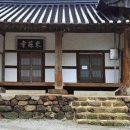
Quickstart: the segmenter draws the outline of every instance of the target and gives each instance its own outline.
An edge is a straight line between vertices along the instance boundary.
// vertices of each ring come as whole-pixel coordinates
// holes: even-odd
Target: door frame
[[[76,59],[77,57],[77,82],[80,83],[105,83],[105,56],[104,52],[100,52],[102,53],[99,52],[99,53],[93,51],[94,52],[84,53],[78,53]],[[80,81],[79,72],[80,74],[79,70],[80,72],[79,67],[80,54],[81,55],[93,55],[91,54],[101,55],[102,57],[102,81],[100,82],[90,82],[84,81]]]
[[[42,59],[41,64],[42,62],[41,67],[41,72],[42,70],[41,75],[41,82],[45,82],[45,53],[44,52],[36,51],[19,51],[17,54],[17,61],[18,65],[17,70],[17,81],[20,82],[21,82],[20,79],[19,70],[20,72],[20,62],[19,57],[20,59],[20,54],[23,53],[31,54],[31,56],[33,52],[33,54],[37,53],[41,54],[41,59],[42,57],[41,61]],[[30,82],[31,82],[31,81],[30,80]]]

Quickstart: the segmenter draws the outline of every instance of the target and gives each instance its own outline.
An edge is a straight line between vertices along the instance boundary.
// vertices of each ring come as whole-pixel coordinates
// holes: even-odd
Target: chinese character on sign
[[[34,48],[33,41],[32,40],[28,42],[28,48]]]
[[[35,46],[37,48],[41,48],[41,46],[40,41],[36,41]]]
[[[26,41],[23,40],[20,44],[22,48],[25,48],[26,44],[27,44]]]
[[[39,38],[35,39],[34,38],[30,39],[28,38],[22,39],[24,38],[18,38],[17,41],[17,46],[18,50],[43,50],[43,47],[44,39],[37,39]]]

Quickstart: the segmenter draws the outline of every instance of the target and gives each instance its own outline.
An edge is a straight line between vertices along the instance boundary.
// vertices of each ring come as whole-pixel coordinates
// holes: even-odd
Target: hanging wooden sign
[[[20,50],[43,50],[44,43],[44,39],[40,39],[36,38],[37,39],[32,38],[34,39],[30,38],[17,38],[17,49]]]

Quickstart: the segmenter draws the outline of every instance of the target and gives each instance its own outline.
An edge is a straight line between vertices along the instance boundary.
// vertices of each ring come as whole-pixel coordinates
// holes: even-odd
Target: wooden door
[[[104,70],[103,62],[103,58],[102,54],[79,54],[78,65],[78,82],[103,82],[104,77],[103,68]]]
[[[19,53],[18,57],[19,61],[18,59],[19,63],[17,64],[19,64],[18,71],[18,81],[23,82],[39,82],[43,81],[43,75],[42,77],[43,73],[42,61],[43,57],[42,59],[42,54],[40,53],[26,52],[23,52]]]

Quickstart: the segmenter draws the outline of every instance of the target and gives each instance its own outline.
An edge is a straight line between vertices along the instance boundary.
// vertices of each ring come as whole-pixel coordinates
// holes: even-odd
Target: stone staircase
[[[75,121],[76,119],[77,123],[82,124],[101,125],[116,126],[121,126],[130,125],[130,121],[129,108],[127,105],[128,102],[126,104],[125,99],[126,98],[118,97],[84,97],[80,97],[76,100],[78,101],[73,101],[71,105],[75,110],[76,114],[75,115]],[[129,100],[126,101],[129,101],[130,103],[130,97]]]

